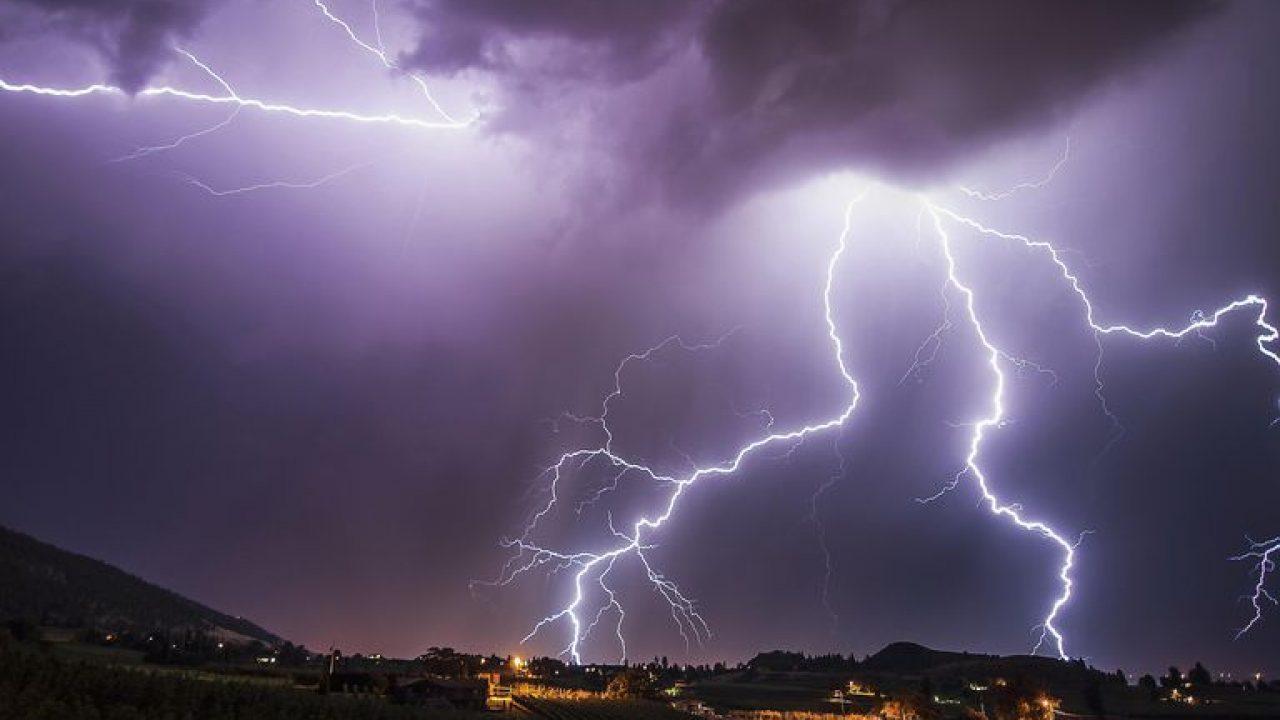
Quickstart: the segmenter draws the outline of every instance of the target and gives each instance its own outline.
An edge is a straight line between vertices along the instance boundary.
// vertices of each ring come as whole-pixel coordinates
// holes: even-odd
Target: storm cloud
[[[531,135],[548,147],[592,147],[597,157],[590,165],[607,164],[626,178],[619,190],[714,207],[756,186],[771,186],[813,173],[851,167],[914,182],[934,176],[996,139],[1063,119],[1091,91],[1152,54],[1184,28],[1219,6],[1205,0],[1144,1],[1116,4],[1093,0],[1028,3],[1006,0],[957,3],[910,0],[785,0],[613,2],[579,0],[515,3],[492,0],[406,0],[402,3],[418,22],[419,42],[399,59],[401,66],[434,74],[480,73],[494,80],[502,100],[486,119],[495,132]],[[73,37],[99,50],[111,68],[110,82],[130,91],[139,90],[172,55],[172,44],[191,35],[221,0],[0,0],[8,25],[34,26]]]
[[[1251,292],[1280,298],[1280,138],[1277,134],[1280,4],[1238,3],[965,2],[379,0],[382,39],[399,67],[389,69],[307,0],[172,3],[0,0],[0,78],[66,89],[109,79],[217,93],[217,85],[167,49],[179,43],[248,97],[308,107],[438,119],[404,69],[419,70],[442,108],[477,125],[445,130],[295,117],[171,98],[0,94],[0,432],[0,523],[109,562],[312,647],[413,656],[432,645],[523,655],[561,652],[565,627],[519,642],[566,594],[565,573],[500,589],[484,587],[510,556],[502,544],[546,504],[548,463],[595,437],[567,415],[597,414],[621,359],[676,333],[693,343],[729,336],[720,349],[630,363],[613,414],[619,448],[676,470],[721,460],[773,418],[786,429],[829,417],[848,397],[832,354],[820,290],[847,204],[874,174],[1001,229],[1055,242],[1092,297],[1099,322],[1167,325]],[[738,473],[690,491],[652,556],[704,611],[716,637],[686,651],[661,600],[634,567],[618,569],[631,654],[698,662],[743,659],[770,647],[866,654],[898,639],[983,652],[1023,652],[1057,585],[1055,549],[977,507],[973,483],[923,505],[964,463],[970,421],[988,408],[989,366],[957,296],[940,297],[947,267],[912,195],[885,186],[860,205],[833,283],[833,316],[864,399],[845,431],[764,450]],[[1250,609],[1236,600],[1257,578],[1229,558],[1251,537],[1275,536],[1280,458],[1276,367],[1259,356],[1250,315],[1182,343],[1105,341],[1105,396],[1127,431],[1118,442],[1097,398],[1097,350],[1078,301],[1044,256],[949,225],[960,266],[1000,347],[1055,374],[1008,371],[1008,418],[987,449],[993,488],[1071,537],[1091,530],[1078,552],[1076,596],[1062,618],[1069,651],[1133,673],[1201,660],[1215,671],[1252,672],[1279,656],[1274,614],[1240,642],[1232,636]],[[583,549],[609,542],[608,510],[621,522],[653,505],[639,481],[578,516],[573,499],[544,539]],[[956,192],[954,183],[993,192],[1045,176],[1068,134],[1071,154],[1049,184],[989,203]],[[328,2],[361,40],[377,42],[370,0]],[[941,321],[948,327],[926,372],[904,374]],[[612,476],[578,474],[561,497],[584,498]],[[608,631],[596,635],[590,659],[617,658]],[[213,196],[184,177],[221,189],[260,186],[256,191]],[[109,162],[158,143],[172,149]],[[812,499],[843,465],[848,474]],[[319,186],[306,181],[359,167]]]
[[[533,4],[439,0],[414,5],[425,30],[420,44],[404,58],[406,64],[435,74],[475,70],[494,75],[510,97],[493,125],[501,130],[538,133],[586,130],[572,142],[593,142],[611,164],[630,170],[633,193],[639,185],[671,198],[716,205],[755,185],[769,186],[813,172],[852,167],[915,181],[934,175],[995,139],[1065,118],[1088,93],[1155,52],[1182,29],[1217,7],[1202,1],[1111,3],[1097,1],[1030,3],[1002,0],[967,3],[874,0],[851,2],[841,0],[623,3],[598,3],[575,0]],[[638,102],[650,94],[663,96],[662,104]],[[581,122],[548,123],[548,116]]]
[[[140,90],[146,82],[172,55],[171,43],[192,33],[215,3],[211,0],[8,0],[9,12],[4,15],[7,22],[22,23],[28,30],[41,25],[46,31],[66,35],[89,44],[101,53],[111,68],[110,82],[130,92]]]

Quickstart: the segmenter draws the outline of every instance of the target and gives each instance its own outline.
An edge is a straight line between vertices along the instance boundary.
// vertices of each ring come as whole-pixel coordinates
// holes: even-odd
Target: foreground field
[[[419,709],[392,705],[380,699],[322,696],[312,692],[245,680],[221,679],[173,671],[157,672],[153,670],[66,659],[25,649],[0,650],[0,720],[298,720],[477,720],[488,716],[478,713]]]

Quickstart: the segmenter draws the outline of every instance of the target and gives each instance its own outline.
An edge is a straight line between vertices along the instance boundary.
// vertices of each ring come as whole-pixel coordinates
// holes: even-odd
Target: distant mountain
[[[936,650],[910,642],[895,642],[858,664],[858,672],[871,676],[917,676],[937,679],[954,678],[1013,678],[1021,676],[1036,677],[1062,692],[1073,693],[1094,682],[1107,682],[1118,679],[1116,675],[1103,672],[1088,666],[1081,660],[1066,661],[1044,656],[1015,655],[1007,656]]]
[[[23,619],[47,625],[88,626],[107,631],[203,631],[225,640],[246,642],[256,640],[273,645],[281,643],[281,638],[246,620],[224,614],[97,560],[60,549],[21,533],[0,527],[0,620]]]

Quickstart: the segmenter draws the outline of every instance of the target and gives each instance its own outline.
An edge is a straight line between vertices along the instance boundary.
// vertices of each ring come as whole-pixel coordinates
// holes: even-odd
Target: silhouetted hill
[[[1107,680],[1112,676],[1089,667],[1080,660],[1066,661],[1043,656],[1015,655],[1007,656],[936,650],[911,642],[895,642],[858,664],[858,670],[862,673],[879,675],[982,678],[987,677],[1015,677],[1023,675],[1039,677],[1055,683],[1076,684],[1086,683],[1094,679]]]
[[[844,674],[869,681],[877,687],[891,687],[907,681],[910,685],[928,677],[937,686],[965,687],[973,681],[980,685],[997,678],[1008,680],[1025,677],[1036,678],[1065,693],[1079,692],[1084,687],[1119,680],[1115,674],[1098,671],[1079,660],[1067,661],[1041,656],[1018,655],[1008,656],[936,650],[912,642],[895,642],[859,662],[851,655],[808,655],[798,652],[776,651],[760,653],[747,664],[749,672],[743,677],[758,682],[785,677],[785,682],[795,683],[799,674]]]
[[[979,660],[992,660],[995,656],[935,650],[912,642],[894,642],[860,663],[860,669],[870,672],[880,672],[907,675],[923,674],[940,667]]]
[[[279,637],[246,620],[224,614],[95,559],[62,550],[21,533],[0,527],[0,620],[23,619],[47,625],[86,626],[109,631],[175,631],[200,630],[227,640],[257,640],[270,644],[281,643]]]

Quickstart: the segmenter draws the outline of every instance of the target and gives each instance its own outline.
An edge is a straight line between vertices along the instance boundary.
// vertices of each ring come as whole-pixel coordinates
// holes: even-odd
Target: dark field
[[[525,711],[550,720],[689,720],[691,716],[659,702],[643,700],[601,699],[554,699],[522,697],[518,701]]]
[[[487,716],[480,713],[418,709],[393,705],[381,699],[322,696],[312,691],[291,688],[284,679],[229,677],[210,673],[107,664],[98,660],[65,658],[64,653],[0,648],[0,720],[301,720],[473,720]]]

